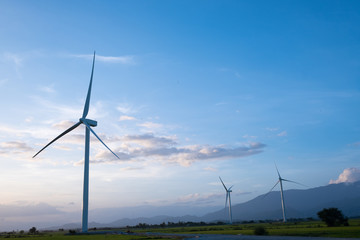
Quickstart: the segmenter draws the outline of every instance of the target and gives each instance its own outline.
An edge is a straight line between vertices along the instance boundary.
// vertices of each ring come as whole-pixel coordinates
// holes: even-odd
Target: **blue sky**
[[[10,211],[1,221],[10,225],[20,221],[11,214],[11,209],[43,209],[42,218],[55,221],[64,212],[80,212],[70,221],[80,221],[83,167],[83,127],[66,136],[35,158],[31,158],[39,149],[81,117],[91,71],[91,59],[94,49],[97,53],[89,118],[97,120],[99,125],[94,129],[107,144],[122,157],[118,161],[94,138],[91,144],[90,191],[90,209],[147,205],[224,206],[225,193],[217,177],[221,175],[226,185],[234,185],[232,199],[234,204],[243,202],[268,191],[276,181],[275,161],[283,177],[314,187],[325,185],[343,174],[339,181],[359,181],[360,129],[359,123],[360,85],[360,29],[360,5],[358,1],[95,1],[14,1],[0,0],[0,106],[2,110],[0,125],[0,188],[3,192],[0,207]],[[286,184],[285,189],[302,187]],[[25,220],[32,221],[32,213]]]

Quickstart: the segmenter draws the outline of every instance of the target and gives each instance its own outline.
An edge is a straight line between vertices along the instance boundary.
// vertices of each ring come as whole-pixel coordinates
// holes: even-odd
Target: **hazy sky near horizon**
[[[122,159],[117,160],[94,138],[91,142],[90,190],[90,209],[123,206],[187,204],[193,206],[223,206],[226,195],[218,176],[229,186],[233,185],[232,201],[235,205],[267,192],[278,181],[274,161],[283,177],[313,187],[339,182],[359,180],[360,132],[360,1],[79,1],[20,1],[0,0],[0,104],[2,111],[0,122],[0,187],[1,191],[0,212],[8,206],[29,206],[54,215],[59,211],[80,211],[82,203],[84,132],[83,126],[64,137],[34,159],[32,155],[81,117],[90,76],[92,53],[96,50],[96,58],[91,103],[88,118],[99,121],[95,131]],[[285,183],[284,189],[303,187]]]

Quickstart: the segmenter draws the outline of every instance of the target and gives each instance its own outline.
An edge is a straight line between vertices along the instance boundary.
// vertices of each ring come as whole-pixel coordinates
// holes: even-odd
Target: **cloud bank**
[[[2,217],[9,218],[19,217],[36,216],[42,216],[44,215],[59,214],[63,212],[57,209],[57,208],[46,203],[37,203],[39,204],[31,205],[4,205],[0,204],[0,212]]]
[[[334,180],[330,180],[329,184],[346,183],[350,183],[358,181],[360,181],[360,169],[354,167],[352,168],[343,169],[345,170],[339,175],[338,179]]]
[[[103,163],[131,161],[143,161],[154,160],[169,163],[175,163],[184,166],[188,166],[197,161],[218,160],[240,158],[260,153],[264,150],[265,144],[257,142],[248,143],[241,146],[235,147],[203,145],[199,145],[179,146],[174,137],[159,137],[152,134],[142,134],[140,135],[127,135],[120,138],[112,139],[112,142],[119,142],[120,146],[114,149],[114,150],[120,158],[120,160],[114,157],[110,152],[105,149],[97,153],[93,161],[95,163]]]
[[[6,154],[10,153],[14,154],[30,152],[34,149],[27,145],[27,143],[18,141],[10,141],[8,142],[4,142],[0,143],[0,154]]]

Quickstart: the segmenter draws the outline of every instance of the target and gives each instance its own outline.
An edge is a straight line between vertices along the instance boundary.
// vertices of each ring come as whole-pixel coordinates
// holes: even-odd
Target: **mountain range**
[[[331,184],[324,186],[302,190],[284,190],[284,196],[286,208],[287,218],[317,218],[317,212],[324,208],[335,207],[341,210],[346,217],[356,217],[360,216],[360,181],[352,183],[347,183]],[[261,195],[249,201],[232,206],[233,222],[255,220],[277,220],[282,219],[282,212],[279,191],[273,191],[266,195]],[[133,226],[139,223],[156,224],[171,222],[185,222],[189,221],[196,222],[204,221],[205,222],[228,221],[228,210],[223,208],[219,210],[199,216],[194,216],[188,215],[175,217],[163,215],[169,207],[157,207],[156,211],[160,214],[154,217],[128,218],[123,218],[106,224],[102,223],[90,222],[88,227],[116,227]],[[69,224],[58,227],[54,227],[50,229],[62,228],[67,229],[80,228],[80,223],[76,224]],[[116,209],[102,209],[103,213],[109,212],[116,213]],[[143,207],[145,215],[149,207]]]
[[[317,217],[317,212],[324,208],[335,207],[341,210],[345,216],[351,217],[360,216],[360,182],[348,183],[330,184],[326,186],[319,187],[303,190],[288,190],[284,191],[284,195],[287,217],[288,218],[300,218]],[[235,205],[232,207],[233,217],[234,221],[255,220],[262,220],[267,219],[271,220],[282,219],[282,211],[279,191],[272,191],[267,196],[261,195],[247,202]],[[227,219],[228,212],[221,210],[206,215],[201,218],[205,221],[213,221],[216,219]]]

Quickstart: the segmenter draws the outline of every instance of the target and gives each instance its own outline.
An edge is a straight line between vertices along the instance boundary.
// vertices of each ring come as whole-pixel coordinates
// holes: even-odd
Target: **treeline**
[[[200,222],[192,222],[190,221],[186,222],[181,221],[177,222],[168,222],[166,223],[164,222],[160,224],[154,224],[140,223],[134,226],[127,226],[125,227],[130,229],[133,228],[156,228],[175,227],[180,227],[199,226],[206,226],[219,225],[223,225],[227,223],[220,221],[213,223],[207,223],[202,221]]]
[[[202,226],[209,226],[224,225],[228,223],[222,221],[212,222],[203,222],[205,221],[197,222],[188,221],[186,222],[180,221],[178,222],[163,222],[159,224],[138,223],[137,225],[133,226],[126,226],[127,229],[134,229],[138,228],[142,229],[151,228],[162,228],[181,227]],[[263,223],[267,223],[282,222],[282,220],[251,220],[249,221],[240,221],[232,223],[234,224],[244,224]],[[288,222],[300,222],[313,221],[316,219],[312,218],[291,218],[293,219],[288,219]]]

